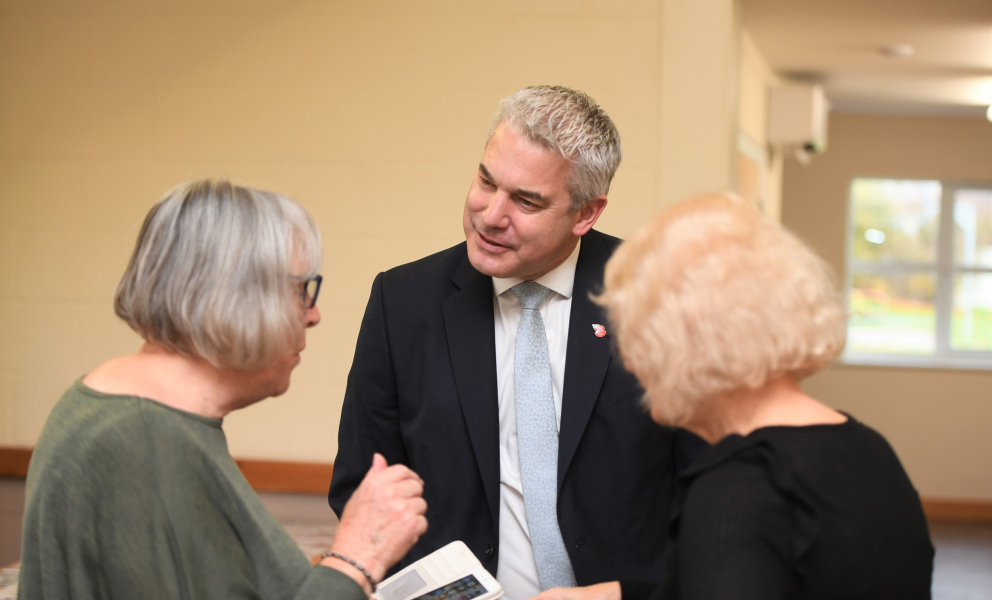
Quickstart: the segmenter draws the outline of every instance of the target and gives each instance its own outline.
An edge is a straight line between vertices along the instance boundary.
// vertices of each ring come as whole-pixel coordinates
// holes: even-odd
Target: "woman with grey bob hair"
[[[304,208],[277,194],[236,186],[228,182],[198,181],[177,188],[152,208],[141,230],[136,249],[115,295],[115,313],[142,337],[174,352],[203,358],[215,366],[258,370],[286,352],[295,326],[294,305],[299,302],[296,292],[284,284],[287,275],[304,281],[317,275],[321,262],[321,239],[316,225]]]
[[[146,340],[137,353],[111,359],[76,381],[53,409],[32,456],[28,478],[18,598],[117,598],[174,599],[261,598],[363,600],[427,528],[422,480],[405,466],[388,466],[379,454],[345,509],[331,549],[315,567],[263,506],[228,453],[222,425],[226,414],[286,391],[305,344],[306,329],[318,325],[321,251],[319,230],[303,208],[280,195],[204,179],[171,190],[149,213],[115,298],[116,313]]]
[[[608,262],[600,303],[605,306],[623,362],[645,387],[645,405],[657,423],[685,428],[712,444],[680,475],[670,523],[668,562],[658,585],[627,581],[545,591],[541,600],[568,599],[753,599],[862,598],[903,600],[929,598],[933,551],[919,498],[892,449],[879,433],[804,393],[799,380],[829,365],[844,348],[846,313],[827,266],[801,241],[739,199],[721,194],[694,198],[664,212],[625,242]]]

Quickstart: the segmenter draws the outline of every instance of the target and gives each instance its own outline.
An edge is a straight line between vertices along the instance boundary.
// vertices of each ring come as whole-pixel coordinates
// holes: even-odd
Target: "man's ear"
[[[585,235],[595,224],[605,208],[608,202],[607,195],[600,195],[582,206],[578,211],[579,215],[573,227],[572,234],[578,237]]]

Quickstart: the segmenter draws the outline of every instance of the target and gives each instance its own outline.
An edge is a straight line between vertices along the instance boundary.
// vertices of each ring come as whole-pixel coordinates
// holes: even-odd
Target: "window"
[[[847,284],[849,311],[848,340],[843,362],[858,364],[992,369],[992,184],[969,184],[932,180],[906,180],[857,178],[851,184],[847,262]]]

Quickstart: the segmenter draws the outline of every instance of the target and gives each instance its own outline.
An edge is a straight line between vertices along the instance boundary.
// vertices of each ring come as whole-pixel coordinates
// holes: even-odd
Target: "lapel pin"
[[[604,325],[600,324],[591,324],[594,331],[595,336],[600,338],[605,337],[607,333]]]

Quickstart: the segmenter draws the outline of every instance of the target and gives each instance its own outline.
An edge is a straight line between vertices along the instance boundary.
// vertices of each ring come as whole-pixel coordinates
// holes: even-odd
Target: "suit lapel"
[[[492,279],[475,270],[465,256],[451,280],[460,289],[442,302],[447,341],[457,390],[493,520],[494,527],[498,527],[499,501],[499,426]]]
[[[609,251],[594,231],[583,238],[577,263],[570,315],[563,392],[561,424],[559,436],[558,485],[559,490],[598,398],[612,354],[609,338],[595,337],[592,324],[598,323],[603,324],[605,318],[600,308],[589,299],[590,293],[599,293],[602,282],[604,264],[609,257]]]

